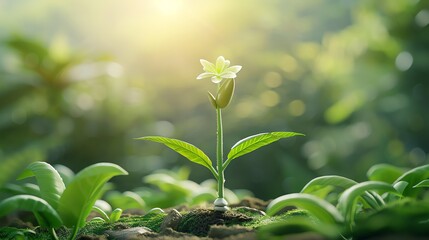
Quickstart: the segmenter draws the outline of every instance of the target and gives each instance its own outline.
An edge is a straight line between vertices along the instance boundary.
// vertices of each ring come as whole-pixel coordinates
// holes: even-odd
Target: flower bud
[[[209,92],[208,93],[208,97],[212,105],[215,109],[217,109],[217,105],[215,97]]]
[[[219,108],[225,108],[230,102],[232,98],[234,92],[235,86],[235,81],[232,77],[231,79],[227,79],[222,82],[220,88],[219,88],[216,101],[218,109]]]

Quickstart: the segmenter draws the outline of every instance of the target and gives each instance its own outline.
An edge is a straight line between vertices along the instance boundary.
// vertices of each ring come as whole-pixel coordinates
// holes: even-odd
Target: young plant
[[[211,104],[216,110],[217,134],[216,159],[216,169],[213,167],[211,159],[201,150],[195,146],[186,142],[180,140],[158,136],[147,136],[136,139],[161,143],[165,145],[193,162],[204,166],[213,174],[218,184],[217,188],[218,196],[214,203],[214,209],[217,211],[224,211],[228,210],[228,203],[224,197],[224,181],[225,183],[224,171],[231,161],[241,156],[251,152],[259,148],[284,138],[288,138],[294,136],[303,136],[303,134],[294,132],[278,132],[262,133],[251,136],[241,140],[235,144],[227,155],[227,159],[224,159],[222,115],[222,110],[228,106],[232,99],[235,88],[235,79],[242,66],[237,65],[229,67],[230,61],[221,56],[217,58],[215,65],[203,59],[200,60],[205,72],[197,76],[197,79],[211,78],[211,81],[217,85],[217,95],[208,92],[208,96]]]
[[[429,213],[427,189],[429,185],[429,164],[406,171],[397,167],[385,164],[378,164],[370,168],[367,174],[369,180],[360,183],[344,177],[334,175],[317,177],[304,186],[300,193],[287,194],[274,199],[267,207],[267,215],[271,216],[280,213],[286,206],[293,206],[305,210],[312,216],[317,218],[321,224],[341,229],[341,235],[351,238],[361,235],[370,236],[369,231],[379,234],[382,231],[388,231],[390,235],[392,230],[397,230],[405,233],[426,235],[429,224]],[[337,199],[332,199],[333,194]]]
[[[35,195],[29,195],[36,190],[31,188],[31,192],[10,197],[0,202],[0,216],[3,216],[15,210],[23,210],[33,212],[40,226],[49,228],[54,238],[57,239],[54,229],[63,225],[73,228],[70,239],[75,239],[79,229],[85,225],[86,219],[90,213],[94,204],[99,197],[103,187],[108,180],[113,177],[119,175],[128,175],[126,171],[117,165],[109,163],[100,163],[89,166],[78,173],[66,187],[57,170],[47,163],[43,162],[34,162],[28,166],[18,179],[22,179],[34,176],[38,182],[37,190]],[[18,189],[24,191],[26,189]]]
[[[108,213],[99,207],[93,205],[92,210],[100,214],[102,216],[100,217],[96,217],[92,219],[92,220],[96,219],[104,221],[104,222],[113,223],[117,222],[120,218],[123,212],[121,208],[118,208],[114,209],[108,216]]]

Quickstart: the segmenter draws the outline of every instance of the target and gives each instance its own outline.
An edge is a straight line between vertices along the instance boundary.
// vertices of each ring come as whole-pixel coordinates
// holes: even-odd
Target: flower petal
[[[226,63],[226,61],[224,57],[223,56],[219,56],[216,61],[216,71],[218,74],[222,73],[223,69],[224,70]]]
[[[206,73],[202,73],[198,75],[196,79],[202,79],[215,76],[213,73],[205,72]]]
[[[237,65],[230,67],[225,70],[226,71],[237,73],[241,70],[242,66],[238,65]]]
[[[206,60],[202,59],[200,59],[200,63],[202,64],[204,72],[205,71],[214,73],[216,72],[216,68],[214,64]]]
[[[221,82],[223,78],[219,76],[213,76],[211,79],[212,82],[215,83],[220,83]]]
[[[237,75],[233,72],[227,71],[229,72],[224,72],[221,74],[220,75],[221,78],[236,78]]]
[[[225,64],[224,69],[225,69],[230,65],[230,61],[229,60],[225,60]]]

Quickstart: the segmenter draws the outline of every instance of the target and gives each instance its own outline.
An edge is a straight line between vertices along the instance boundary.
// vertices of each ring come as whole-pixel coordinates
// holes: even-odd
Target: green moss
[[[244,222],[248,222],[253,220],[253,218],[242,213],[237,212],[233,211],[221,212],[217,212],[213,210],[201,209],[196,209],[183,215],[183,219],[179,225],[177,230],[181,232],[189,233],[193,234],[197,236],[206,236],[209,230],[211,225],[226,225],[228,226],[237,224],[241,226]]]
[[[166,214],[147,214],[143,216],[135,216],[123,217],[119,219],[116,223],[107,223],[101,220],[97,220],[89,221],[79,232],[78,236],[85,235],[104,235],[105,231],[110,230],[117,230],[129,228],[142,226],[147,227],[155,231],[159,231],[160,226]],[[28,240],[46,240],[53,239],[48,229],[38,228],[34,230],[35,234],[30,232],[31,230],[24,229],[20,229],[8,227],[2,227],[0,230],[0,239],[5,240],[14,240],[16,235],[20,232],[24,233]],[[58,238],[61,240],[67,240],[71,232],[70,229],[64,228],[60,228],[56,230]]]
[[[243,226],[249,227],[252,228],[257,228],[266,225],[270,224],[284,221],[293,217],[301,216],[304,217],[311,217],[306,210],[295,209],[287,212],[283,214],[274,216],[261,216],[257,218],[254,218],[252,221],[244,223]]]
[[[301,216],[309,218],[308,212],[301,210],[293,210],[281,215],[275,216],[264,216],[257,214],[253,211],[243,209],[228,211],[224,213],[206,209],[197,209],[187,212],[182,212],[183,217],[178,227],[177,231],[193,234],[197,236],[207,236],[210,226],[215,225],[223,225],[227,226],[238,225],[255,229],[267,225],[284,221],[293,217]],[[143,216],[123,216],[115,223],[107,223],[101,220],[93,220],[88,222],[79,232],[79,236],[103,236],[107,230],[119,230],[128,228],[144,226],[149,228],[156,232],[160,232],[160,227],[166,214],[148,214]],[[49,230],[45,229],[37,228],[34,235],[30,232],[24,233],[28,240],[41,240],[52,239]],[[14,231],[20,231],[20,229],[6,228],[0,228],[0,239],[14,239]],[[65,228],[61,228],[56,230],[59,239],[66,240],[70,233],[70,229]]]
[[[136,216],[122,217],[115,223],[107,223],[103,221],[99,220],[95,220],[88,222],[84,228],[82,228],[79,234],[91,234],[102,235],[107,230],[117,230],[129,228],[142,226],[147,227],[154,231],[158,232],[161,224],[166,214],[147,214],[143,216]]]

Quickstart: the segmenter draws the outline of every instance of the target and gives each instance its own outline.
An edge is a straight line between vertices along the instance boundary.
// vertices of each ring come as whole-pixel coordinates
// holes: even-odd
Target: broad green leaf
[[[61,227],[62,223],[61,219],[57,212],[49,204],[49,203],[41,198],[30,195],[18,195],[6,199],[0,202],[0,216],[4,216],[13,211],[30,211],[36,214],[37,213],[44,220],[39,219],[39,224],[43,227],[47,227],[54,228]]]
[[[422,165],[424,166],[417,167],[408,171],[402,175],[394,182],[395,184],[401,181],[408,182],[409,184],[404,190],[403,195],[406,196],[415,196],[419,193],[423,191],[425,189],[419,188],[413,188],[416,184],[421,183],[420,182],[429,178],[429,165]]]
[[[409,183],[404,181],[400,181],[396,183],[392,186],[401,194],[403,194],[404,191],[409,184],[407,184]]]
[[[301,193],[290,194],[284,195],[275,199],[268,205],[266,213],[271,216],[275,214],[282,209],[287,206],[294,206],[306,210],[323,222],[326,223],[340,223],[344,221],[343,217],[340,213],[333,205],[326,201],[322,199],[309,194]]]
[[[195,146],[186,142],[180,140],[169,138],[157,136],[149,136],[145,137],[137,138],[137,140],[145,140],[154,142],[161,143],[180,154],[189,160],[200,165],[204,166],[210,170],[217,179],[217,174],[215,170],[212,165],[212,162],[208,156],[201,150]]]
[[[429,179],[425,179],[427,180],[424,180],[420,182],[414,186],[412,187],[415,188],[423,188],[421,187],[425,188],[429,187]]]
[[[383,182],[371,181],[359,183],[351,187],[345,191],[343,193],[339,199],[338,205],[338,209],[344,217],[346,221],[349,224],[350,228],[354,221],[354,216],[356,215],[357,203],[357,199],[362,195],[369,191],[381,191],[388,192],[397,193],[396,189],[391,185]]]
[[[25,236],[27,235],[36,236],[36,232],[34,230],[28,229],[19,228],[11,227],[1,227],[0,230],[0,237],[2,237],[5,239],[21,240],[26,240],[29,239]]]
[[[120,208],[125,210],[128,209],[141,209],[145,206],[145,202],[144,201],[137,193],[129,191],[126,191],[122,193],[118,192],[114,191],[116,192],[110,192],[106,197],[107,201],[115,208]]]
[[[192,206],[193,205],[200,204],[205,202],[209,202],[209,201],[213,202],[217,197],[218,196],[216,191],[212,189],[207,189],[204,191],[198,192],[197,194],[193,195],[190,199],[190,203],[188,203]]]
[[[82,227],[85,223],[87,217],[91,211],[95,202],[98,198],[104,184],[115,176],[129,174],[123,169],[116,164],[108,163],[99,163],[87,167],[78,173],[75,177],[72,182],[70,182],[60,199],[58,211],[63,221],[65,226],[69,227],[73,226]]]
[[[417,238],[426,239],[429,226],[428,218],[429,214],[429,206],[427,201],[416,201],[415,199],[405,198],[405,199],[388,204],[378,211],[372,212],[356,217],[356,223],[353,229],[353,239],[415,239]],[[381,235],[391,235],[387,237],[381,237]]]
[[[110,218],[109,222],[112,223],[113,223],[117,222],[120,218],[122,214],[122,212],[123,212],[121,208],[116,208],[116,210],[115,208],[111,214],[110,213]]]
[[[96,202],[95,202],[93,207],[97,207],[104,211],[104,212],[109,213],[112,211],[112,206],[106,201],[101,199],[97,199]],[[101,196],[103,196],[102,194]]]
[[[156,186],[164,192],[172,193],[176,193],[183,196],[189,196],[192,194],[192,190],[200,187],[194,182],[187,180],[178,180],[167,174],[161,173],[155,173],[153,174],[147,175],[144,179],[145,184],[146,183],[151,184]]]
[[[341,192],[358,183],[356,181],[340,176],[332,175],[328,175],[330,176],[324,176],[318,177],[312,180],[305,185],[301,191],[301,193],[307,193],[321,198],[325,198],[327,194],[331,191],[321,191],[322,189],[329,188],[332,190],[335,188],[339,188]]]
[[[219,88],[216,100],[216,106],[221,109],[227,107],[230,102],[233,96],[235,87],[235,80],[232,78],[228,79],[227,79],[222,82],[220,88]]]
[[[108,222],[110,221],[110,217],[108,216],[104,210],[94,205],[92,208],[92,211],[94,211],[101,215],[101,217],[104,221]]]
[[[368,179],[372,181],[379,181],[388,183],[392,184],[396,179],[402,175],[405,171],[404,169],[388,164],[377,164],[373,166],[368,170],[367,175]]]
[[[55,209],[57,208],[59,199],[65,188],[65,186],[58,172],[49,164],[45,162],[34,162],[29,165],[21,174],[18,179],[22,179],[34,176],[36,178],[38,185],[40,189],[40,193],[43,199],[44,199]]]
[[[35,184],[29,183],[25,183],[21,185],[13,184],[9,183],[4,186],[4,187],[0,189],[2,191],[6,191],[13,194],[13,195],[17,195],[21,194],[26,195],[31,195],[42,198],[40,191],[40,187]]]
[[[314,179],[309,182],[301,191],[301,193],[307,193],[325,199],[329,193],[333,192],[336,188],[341,193],[352,186],[356,185],[358,183],[355,181],[341,176],[333,175],[326,176],[322,176]],[[376,196],[374,196],[369,193],[365,193],[362,197],[364,201],[365,206],[370,205],[368,206],[374,207],[378,206]]]
[[[269,133],[264,133],[253,135],[241,140],[234,145],[231,150],[228,154],[228,162],[234,159],[251,152],[262,147],[279,140],[283,138],[287,138],[295,136],[304,136],[304,134],[292,132],[273,132]]]
[[[75,175],[75,173],[69,168],[65,166],[60,164],[57,164],[53,166],[57,171],[63,180],[63,181],[66,187],[70,182],[71,182]]]

